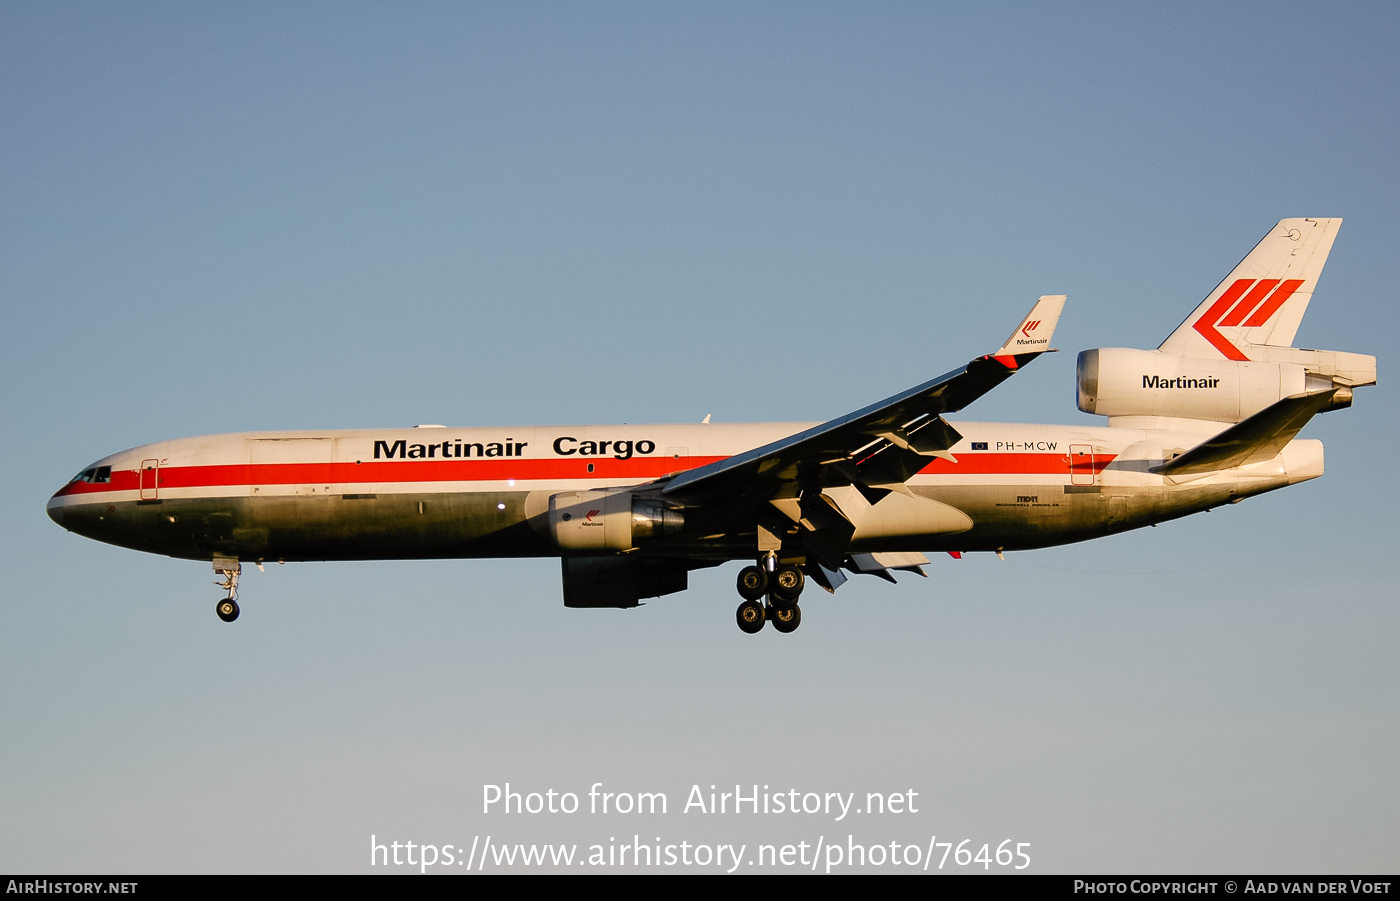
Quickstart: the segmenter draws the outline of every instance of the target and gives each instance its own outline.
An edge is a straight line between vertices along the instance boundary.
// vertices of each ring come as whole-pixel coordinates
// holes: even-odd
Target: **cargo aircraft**
[[[1042,296],[1001,346],[941,376],[825,423],[692,424],[485,428],[424,425],[401,429],[245,433],[164,441],[106,456],[85,468],[47,502],[53,521],[85,537],[153,553],[211,562],[226,594],[215,610],[226,623],[238,618],[237,587],[243,562],[558,556],[566,607],[624,607],[686,589],[689,571],[739,560],[737,625],[746,632],[795,630],[801,622],[800,596],[810,582],[832,593],[853,573],[893,580],[892,571],[923,572],[927,553],[1010,552],[1086,540],[1181,517],[1323,475],[1323,445],[1294,437],[1315,414],[1350,406],[1354,387],[1376,383],[1376,357],[1291,346],[1342,220],[1301,218],[1281,220],[1156,350],[1099,347],[1077,358],[1078,408],[1107,418],[1107,425],[1047,425],[973,422],[949,418],[1047,352],[1066,296]]]

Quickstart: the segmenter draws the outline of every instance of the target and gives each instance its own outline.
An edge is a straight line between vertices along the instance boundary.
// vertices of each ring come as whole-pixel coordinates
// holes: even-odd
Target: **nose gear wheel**
[[[231,561],[226,558],[215,558],[214,563],[215,572],[222,576],[222,580],[213,583],[227,592],[227,597],[216,604],[216,613],[222,621],[231,623],[238,618],[240,610],[236,600],[238,583],[241,572],[241,564],[235,560]]]

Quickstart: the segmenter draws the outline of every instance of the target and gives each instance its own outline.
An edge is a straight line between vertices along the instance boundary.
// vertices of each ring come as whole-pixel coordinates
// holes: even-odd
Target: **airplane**
[[[1078,409],[1107,418],[1106,426],[986,423],[947,419],[1048,352],[1066,295],[1043,295],[1000,347],[938,377],[824,423],[685,424],[484,428],[423,425],[403,429],[254,432],[163,441],[109,455],[86,467],[47,502],[48,516],[70,532],[120,546],[211,563],[225,594],[215,611],[225,623],[239,618],[238,583],[243,563],[429,558],[560,557],[565,607],[624,608],[686,589],[689,571],[739,560],[737,621],[743,632],[792,632],[801,624],[800,598],[808,581],[833,593],[854,573],[895,581],[892,572],[924,573],[928,553],[1009,552],[1083,541],[1200,512],[1323,475],[1323,444],[1295,437],[1314,415],[1351,406],[1354,387],[1376,384],[1376,357],[1291,346],[1342,219],[1282,219],[1157,349],[1095,348],[1077,356]]]

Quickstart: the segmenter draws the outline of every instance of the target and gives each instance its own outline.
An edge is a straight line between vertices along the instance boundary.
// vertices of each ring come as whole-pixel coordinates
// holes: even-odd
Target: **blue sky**
[[[1387,353],[1398,322],[1393,287],[1398,10],[1387,4],[986,5],[415,5],[8,4],[0,14],[0,411],[7,428],[0,523],[0,869],[46,871],[365,871],[369,834],[445,844],[481,835],[587,844],[639,828],[693,841],[810,841],[842,824],[585,818],[509,821],[479,812],[483,782],[583,791],[593,782],[684,797],[691,784],[756,783],[818,791],[920,790],[923,812],[841,834],[1030,841],[1037,871],[1394,871],[1400,795],[1393,509],[1383,500],[1397,438]],[[993,348],[1040,293],[1070,294],[1052,355],[963,414],[988,421],[1090,422],[1074,409],[1073,352],[1095,346],[1154,347],[1280,217],[1346,218],[1297,343],[1379,355],[1382,383],[1304,433],[1327,443],[1326,477],[1225,510],[1081,546],[933,564],[929,581],[854,579],[787,639],[733,628],[732,566],[693,577],[691,590],[630,611],[563,610],[554,560],[303,564],[247,575],[237,627],[216,622],[208,566],[119,550],[63,533],[42,514],[46,497],[89,460],[149,440],[246,429],[600,422],[815,420],[843,414]]]

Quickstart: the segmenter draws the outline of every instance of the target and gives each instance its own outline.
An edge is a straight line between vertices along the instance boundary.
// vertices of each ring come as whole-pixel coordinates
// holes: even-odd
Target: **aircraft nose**
[[[64,505],[62,499],[56,495],[48,500],[46,511],[49,517],[60,527],[64,526]]]

